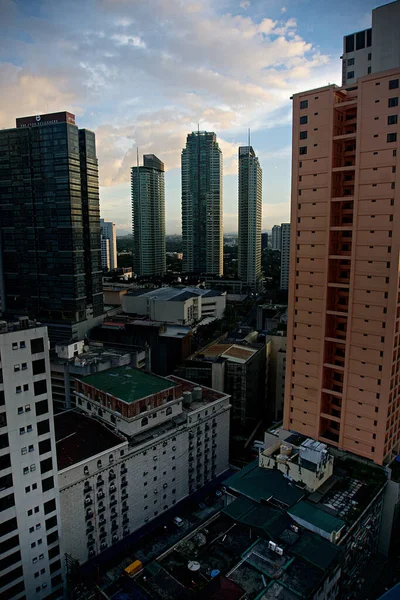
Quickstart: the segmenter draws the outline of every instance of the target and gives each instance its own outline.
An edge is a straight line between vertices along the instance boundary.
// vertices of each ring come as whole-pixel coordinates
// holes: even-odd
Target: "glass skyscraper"
[[[49,325],[49,335],[52,342],[81,337],[85,334],[89,321],[103,314],[98,172],[94,133],[77,127],[74,114],[64,112],[17,119],[16,128],[0,131],[0,226],[2,245],[3,283],[3,310],[8,314],[26,314]]]
[[[164,163],[152,154],[143,156],[143,166],[132,167],[131,178],[132,212],[133,238],[134,243],[133,250],[133,264],[134,272],[141,276],[163,275],[166,271],[165,211],[165,194]]]
[[[239,169],[239,212],[238,235],[238,274],[246,286],[254,290],[261,275],[261,237],[262,215],[262,169],[252,147],[239,147],[238,157]]]
[[[182,226],[183,248],[183,271],[223,275],[223,237],[222,184],[223,160],[222,153],[216,140],[216,134],[212,132],[198,131],[188,134],[186,146],[182,152]]]

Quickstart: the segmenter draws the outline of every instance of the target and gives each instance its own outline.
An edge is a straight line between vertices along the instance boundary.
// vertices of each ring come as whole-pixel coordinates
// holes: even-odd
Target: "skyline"
[[[129,171],[136,163],[136,146],[141,154],[155,153],[166,165],[166,234],[181,233],[180,155],[188,133],[199,127],[217,133],[224,158],[224,230],[237,231],[237,147],[247,144],[247,127],[252,128],[251,140],[264,172],[263,213],[263,230],[289,220],[291,123],[291,94],[332,82],[341,83],[341,38],[349,32],[369,26],[371,9],[381,3],[364,0],[349,5],[341,0],[333,6],[326,0],[316,5],[307,0],[266,2],[259,1],[205,0],[199,3],[174,0],[152,0],[147,3],[104,0],[91,0],[84,4],[72,0],[60,21],[60,3],[0,0],[2,15],[0,51],[0,89],[3,101],[0,111],[0,128],[14,127],[15,117],[64,110],[76,113],[78,125],[95,131],[99,158],[101,214],[104,219],[115,221],[118,235],[131,231]],[[151,18],[156,13],[157,23]]]

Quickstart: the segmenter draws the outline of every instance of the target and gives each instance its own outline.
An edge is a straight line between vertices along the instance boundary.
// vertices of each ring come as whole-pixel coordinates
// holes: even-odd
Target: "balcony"
[[[93,504],[93,500],[90,498],[86,498],[84,502],[85,507],[89,506]]]
[[[105,495],[103,491],[101,491],[97,493],[97,499],[99,500],[104,499]]]
[[[120,470],[121,475],[124,474],[128,473],[127,472],[127,469],[128,468],[125,467],[121,468],[121,472]]]
[[[104,481],[102,478],[100,481],[99,479],[96,483],[96,487],[100,487],[100,486],[104,485]]]
[[[129,495],[128,493],[124,493],[126,494],[122,494],[121,499],[121,500],[125,500],[128,499]]]
[[[128,511],[129,509],[129,507],[127,506],[123,506],[122,509],[122,513],[124,513]]]
[[[98,508],[97,512],[100,514],[104,512],[105,511],[105,507],[103,506],[99,508]]]
[[[112,493],[116,492],[116,486],[113,484],[112,484],[109,489],[109,492]]]
[[[117,500],[112,500],[114,501],[111,501],[109,505],[110,507],[110,509],[115,506],[117,505]]]
[[[130,531],[129,528],[124,528],[123,531],[123,535],[125,536],[129,535]]]
[[[88,511],[90,512],[87,512],[85,516],[85,520],[88,521],[88,520],[93,518],[93,511]]]
[[[128,484],[128,482],[126,481],[122,481],[121,484],[121,488],[125,488]]]
[[[113,524],[111,528],[111,531],[115,531],[118,530],[118,526],[117,524]]]
[[[110,482],[111,481],[113,480],[116,479],[116,474],[114,473],[110,473],[108,478]]]
[[[87,526],[86,533],[87,534],[88,534],[94,531],[94,526],[92,525],[88,527]]]
[[[100,526],[105,526],[107,521],[106,520],[105,518],[101,518],[99,521],[99,526],[102,527]]]
[[[93,487],[89,485],[85,485],[83,491],[84,494],[86,494],[92,491],[93,489]]]

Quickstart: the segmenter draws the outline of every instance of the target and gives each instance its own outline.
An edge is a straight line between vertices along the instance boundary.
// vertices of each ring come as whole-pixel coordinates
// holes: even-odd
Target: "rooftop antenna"
[[[250,150],[250,128],[248,128],[248,142],[249,152]]]
[[[199,122],[198,124],[198,137],[200,132],[199,126]]]

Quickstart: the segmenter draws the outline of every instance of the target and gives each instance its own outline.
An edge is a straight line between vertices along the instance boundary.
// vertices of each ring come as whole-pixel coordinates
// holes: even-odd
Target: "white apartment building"
[[[400,0],[375,8],[372,12],[372,28],[347,35],[343,38],[342,75],[342,85],[355,83],[357,79],[371,73],[376,73],[386,70],[400,67],[400,38],[399,34],[400,22]]]
[[[102,240],[102,267],[107,269],[112,270],[116,269],[118,265],[117,262],[117,252],[116,231],[116,227],[115,223],[106,221],[104,219],[100,219],[100,228]],[[103,257],[103,241],[104,239],[105,253]],[[108,244],[106,243],[108,240]]]
[[[101,257],[102,269],[109,271],[110,269],[110,240],[106,238],[101,235]]]
[[[288,290],[289,282],[290,253],[290,223],[281,223],[281,263],[280,286],[280,290]]]
[[[196,385],[174,376],[163,378],[127,367],[120,367],[80,379],[77,391],[77,405],[81,412],[68,411],[56,417],[59,464],[59,478],[65,551],[73,557],[83,563],[172,508],[186,497],[225,472],[228,468],[230,402],[227,394]]]
[[[281,250],[281,226],[279,225],[274,225],[272,229],[271,242],[271,246],[272,250]]]
[[[189,325],[208,317],[222,319],[226,306],[226,293],[215,290],[203,289],[192,287],[180,288],[166,287],[148,291],[146,289],[130,291],[122,297],[122,305],[124,313],[146,316],[152,320],[183,325]]]
[[[0,322],[0,513],[0,598],[5,599],[33,598],[41,600],[63,598],[63,552],[60,548],[61,540],[60,506],[57,477],[57,462],[55,445],[47,328],[32,322],[26,317],[21,317],[18,323]]]

